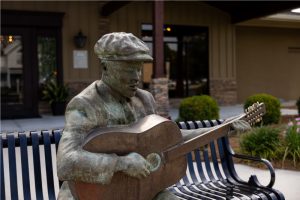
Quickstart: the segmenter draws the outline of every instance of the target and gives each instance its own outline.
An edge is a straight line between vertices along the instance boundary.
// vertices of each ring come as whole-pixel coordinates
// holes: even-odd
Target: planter
[[[55,115],[64,115],[66,107],[66,102],[54,102],[51,104],[52,114]]]

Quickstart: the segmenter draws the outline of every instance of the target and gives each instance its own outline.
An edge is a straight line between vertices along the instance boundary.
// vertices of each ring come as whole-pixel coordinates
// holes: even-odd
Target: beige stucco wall
[[[251,27],[239,26],[236,30],[236,41],[237,71],[238,93],[238,101],[243,102],[249,95],[264,92],[286,100],[294,100],[300,97],[300,28],[281,28]],[[289,47],[295,47],[299,49],[289,50]]]
[[[38,11],[60,12],[65,13],[63,20],[62,34],[63,60],[64,81],[68,83],[77,82],[90,82],[94,80],[99,79],[100,71],[99,62],[93,51],[93,47],[95,43],[100,36],[101,32],[99,16],[99,9],[103,3],[99,2],[23,2],[5,1],[1,3],[1,9],[17,10]],[[73,69],[73,52],[76,48],[73,42],[73,38],[78,32],[80,28],[82,30],[83,34],[87,36],[87,43],[83,49],[88,51],[88,69]]]
[[[209,65],[210,79],[236,79],[235,58],[235,28],[230,22],[230,16],[226,13],[200,2],[165,2],[165,9],[164,24],[183,25],[204,26],[209,28]],[[131,32],[139,36],[141,35],[141,25],[144,23],[152,23],[152,2],[133,2],[128,4],[112,14],[109,18],[110,24],[110,31],[120,31]]]

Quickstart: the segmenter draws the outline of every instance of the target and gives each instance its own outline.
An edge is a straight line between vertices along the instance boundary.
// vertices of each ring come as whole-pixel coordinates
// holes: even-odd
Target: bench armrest
[[[266,165],[269,170],[270,174],[270,180],[267,186],[265,187],[272,188],[275,182],[275,171],[272,165],[268,160],[259,157],[247,156],[249,155],[236,154],[228,144],[227,147],[228,152],[231,156],[236,158],[249,160],[253,161],[260,162]],[[256,175],[251,175],[249,178],[248,183],[255,186],[259,187],[263,186],[258,180]]]

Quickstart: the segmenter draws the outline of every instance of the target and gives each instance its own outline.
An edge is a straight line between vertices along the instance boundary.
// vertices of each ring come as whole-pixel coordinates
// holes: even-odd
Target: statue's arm
[[[186,141],[193,138],[206,132],[210,130],[212,128],[199,128],[197,129],[188,130],[182,129],[180,130],[183,137],[183,140]]]
[[[76,99],[70,102],[66,110],[66,123],[61,140],[60,140],[57,157],[57,169],[59,180],[78,180],[93,183],[109,183],[115,171],[118,160],[118,156],[114,154],[91,153],[82,149],[82,144],[85,136],[97,123],[95,113],[91,105],[81,100],[76,100]]]
[[[201,128],[188,130],[184,129],[181,129],[181,133],[183,137],[184,141],[186,141],[204,133],[216,127],[210,127],[208,128]],[[243,120],[236,120],[238,121],[233,121],[231,124],[231,128],[235,131],[244,132],[251,129],[251,127],[249,123]],[[228,118],[230,119],[226,119],[225,122],[229,121],[235,118]]]

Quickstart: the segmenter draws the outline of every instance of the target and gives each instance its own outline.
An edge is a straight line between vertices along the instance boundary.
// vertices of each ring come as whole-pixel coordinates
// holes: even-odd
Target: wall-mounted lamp
[[[85,45],[87,38],[87,36],[83,35],[81,31],[79,31],[77,35],[74,36],[74,43],[77,48],[83,48]]]

